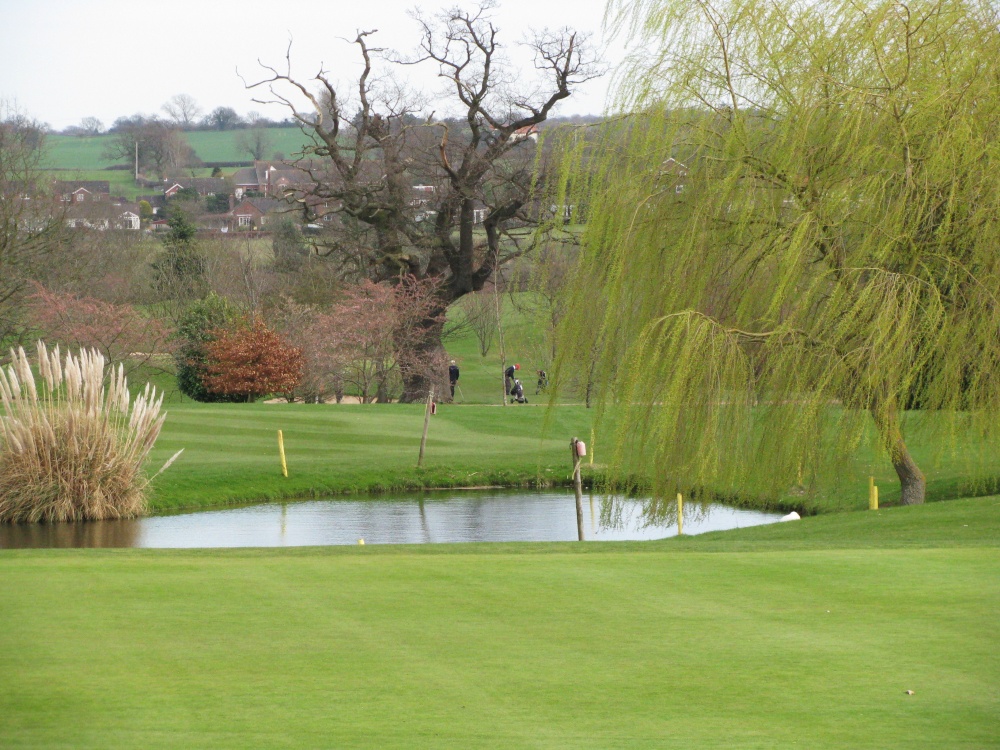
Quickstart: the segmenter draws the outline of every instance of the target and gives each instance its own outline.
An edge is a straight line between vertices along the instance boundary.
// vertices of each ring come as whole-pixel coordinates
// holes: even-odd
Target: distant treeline
[[[56,134],[76,137],[124,133],[152,125],[158,125],[185,132],[245,130],[249,129],[298,128],[302,125],[291,117],[283,119],[271,119],[252,111],[244,116],[229,107],[218,107],[202,117],[198,108],[183,114],[175,112],[165,118],[155,114],[147,115],[139,113],[117,118],[108,128],[96,117],[84,117],[79,125],[69,126],[60,131],[50,131]],[[602,118],[595,115],[571,115],[562,117],[551,117],[545,122],[545,127],[561,124],[582,124],[596,121]],[[415,115],[402,118],[405,124],[421,124],[425,119]],[[450,118],[443,118],[440,122],[448,122]],[[461,125],[461,120],[456,120],[456,125]]]

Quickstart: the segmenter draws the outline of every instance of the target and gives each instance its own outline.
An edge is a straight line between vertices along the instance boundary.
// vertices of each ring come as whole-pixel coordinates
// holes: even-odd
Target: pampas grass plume
[[[97,351],[85,349],[74,355],[68,351],[63,360],[57,346],[51,353],[42,341],[37,344],[39,384],[23,348],[11,352],[11,364],[0,370],[0,401],[4,407],[0,422],[0,522],[22,522],[92,520],[138,516],[146,510],[146,494],[150,480],[142,468],[158,436],[166,415],[161,413],[162,396],[148,385],[133,401],[122,367],[113,368],[105,385],[105,360]],[[159,471],[163,472],[177,457],[179,452]]]

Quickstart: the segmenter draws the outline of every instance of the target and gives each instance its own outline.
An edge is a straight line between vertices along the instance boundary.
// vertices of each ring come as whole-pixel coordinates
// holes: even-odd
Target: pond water
[[[372,497],[262,504],[115,521],[44,524],[0,525],[0,548],[58,547],[206,548],[353,545],[363,538],[366,544],[391,544],[522,541],[575,541],[577,537],[575,502],[572,492],[471,490],[462,492],[432,492],[401,497]],[[601,521],[602,496],[584,496],[584,534],[586,541],[647,540],[664,538],[678,533],[675,520],[649,525],[641,515],[641,501],[622,500],[618,523],[605,525]],[[690,534],[770,523],[780,519],[779,513],[748,511],[715,504],[703,510],[685,504],[684,534]]]

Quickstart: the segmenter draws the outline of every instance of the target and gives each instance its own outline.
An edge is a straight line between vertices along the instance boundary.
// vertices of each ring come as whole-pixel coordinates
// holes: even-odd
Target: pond
[[[575,501],[572,491],[468,490],[390,497],[382,496],[263,504],[114,521],[76,523],[0,525],[0,548],[91,547],[183,548],[263,547],[353,545],[363,538],[366,544],[392,544],[519,541],[575,541],[577,537]],[[618,524],[606,525],[601,522],[602,496],[584,496],[584,534],[586,541],[638,540],[659,539],[677,534],[676,521],[651,526],[642,518],[640,501],[624,500]],[[777,522],[781,514],[737,509],[715,504],[702,511],[691,505],[685,505],[684,534],[690,534]]]

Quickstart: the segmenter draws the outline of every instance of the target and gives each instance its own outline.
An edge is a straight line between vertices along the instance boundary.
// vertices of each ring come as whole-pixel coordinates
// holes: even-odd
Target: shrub
[[[303,358],[301,350],[287,343],[260,319],[255,319],[249,327],[217,331],[215,340],[205,344],[205,372],[202,383],[209,392],[222,394],[248,402],[270,393],[290,394],[299,383],[302,375]]]
[[[205,372],[205,345],[214,340],[214,331],[233,327],[242,317],[240,311],[225,299],[210,292],[207,297],[192,304],[179,322],[176,334],[178,341],[176,358],[178,386],[182,393],[197,401],[204,402],[230,402],[236,398],[208,391],[202,383]]]
[[[122,366],[113,369],[105,387],[105,360],[97,351],[82,349],[77,357],[67,353],[63,364],[57,346],[51,354],[39,341],[38,366],[42,381],[38,385],[23,349],[11,353],[12,364],[0,371],[0,394],[5,416],[0,419],[0,522],[23,522],[87,520],[133,517],[145,511],[146,492],[150,479],[142,468],[162,426],[166,414],[160,414],[162,399],[150,385],[132,401]]]

